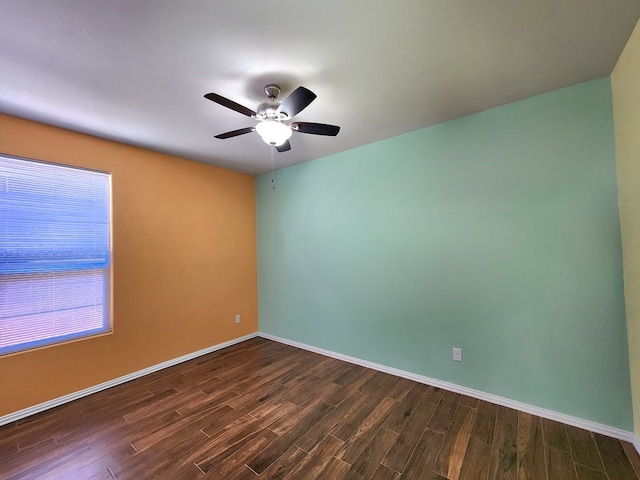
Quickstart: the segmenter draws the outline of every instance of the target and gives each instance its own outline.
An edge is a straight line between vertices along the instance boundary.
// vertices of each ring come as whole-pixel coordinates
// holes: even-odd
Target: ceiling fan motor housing
[[[288,118],[286,114],[282,112],[278,112],[278,108],[280,107],[280,103],[273,101],[267,101],[262,103],[257,107],[256,112],[256,118],[259,120],[276,120],[280,121],[284,120]]]

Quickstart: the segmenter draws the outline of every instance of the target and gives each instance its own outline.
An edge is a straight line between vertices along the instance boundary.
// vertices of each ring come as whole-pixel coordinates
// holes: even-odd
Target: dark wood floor
[[[0,479],[209,479],[242,480],[270,479],[475,480],[491,479],[538,480],[639,480],[640,459],[630,444],[521,412],[262,339],[256,338],[53,409],[0,428]]]

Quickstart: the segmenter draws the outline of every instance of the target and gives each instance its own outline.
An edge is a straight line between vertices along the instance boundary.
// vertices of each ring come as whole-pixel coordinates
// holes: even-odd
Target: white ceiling
[[[215,134],[254,125],[256,121],[203,98],[204,93],[215,92],[252,109],[265,99],[262,89],[268,83],[279,83],[285,96],[301,84],[319,95],[295,120],[341,125],[342,129],[337,138],[293,133],[291,151],[275,155],[277,169],[609,74],[640,15],[640,0],[334,0],[315,2],[280,0],[0,0],[0,112],[14,115],[251,174],[260,174],[271,169],[269,147],[254,133],[224,140],[213,139]]]

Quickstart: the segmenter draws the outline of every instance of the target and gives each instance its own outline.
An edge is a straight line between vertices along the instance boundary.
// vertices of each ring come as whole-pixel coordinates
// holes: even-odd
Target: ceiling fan
[[[281,102],[276,101],[282,91],[276,84],[270,84],[264,87],[264,91],[269,100],[260,104],[255,111],[215,93],[207,93],[204,97],[212,101],[242,114],[258,120],[257,124],[253,127],[248,127],[215,135],[219,139],[225,139],[257,131],[265,143],[275,147],[278,152],[284,152],[292,149],[289,139],[294,131],[308,134],[332,136],[336,136],[340,130],[339,126],[318,123],[304,122],[289,122],[292,118],[308,106],[317,96],[305,87],[300,86]]]

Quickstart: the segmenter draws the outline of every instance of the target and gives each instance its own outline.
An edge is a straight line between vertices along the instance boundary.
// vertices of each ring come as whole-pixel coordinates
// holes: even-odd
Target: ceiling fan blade
[[[310,134],[319,135],[336,136],[340,130],[339,126],[324,124],[320,123],[304,122],[294,122],[290,125],[293,129],[301,133],[305,133]]]
[[[300,112],[305,108],[316,98],[317,95],[304,87],[300,86],[288,96],[285,98],[279,107],[278,112],[286,114],[289,118],[291,118]]]
[[[247,116],[252,117],[256,115],[256,112],[246,107],[226,98],[214,93],[208,93],[204,95],[204,97],[214,102]]]
[[[221,134],[215,135],[215,138],[221,139],[225,139],[245,134],[255,131],[255,127],[247,127],[240,129],[236,130],[227,132]]]
[[[275,147],[277,151],[281,153],[287,151],[291,150],[291,145],[288,139],[282,145],[278,146]]]

